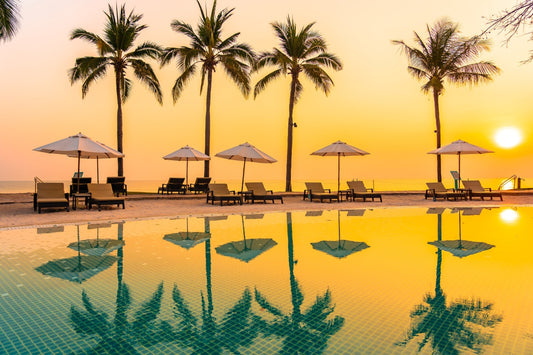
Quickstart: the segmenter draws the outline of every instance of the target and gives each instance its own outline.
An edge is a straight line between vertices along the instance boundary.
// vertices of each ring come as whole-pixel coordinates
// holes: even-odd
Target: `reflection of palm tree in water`
[[[441,287],[441,275],[442,251],[438,248],[437,253],[436,280],[434,297],[429,293],[425,295],[423,303],[416,306],[411,312],[412,324],[404,340],[397,345],[405,346],[410,340],[424,333],[424,337],[419,343],[418,350],[421,351],[425,346],[429,342],[435,354],[459,354],[460,350],[472,350],[479,353],[483,346],[492,344],[492,333],[485,332],[486,328],[493,328],[502,321],[502,315],[492,314],[493,308],[492,303],[473,299],[458,299],[446,306],[446,296]],[[442,240],[442,215],[438,214],[438,241]]]
[[[283,338],[283,347],[279,353],[284,354],[321,353],[326,349],[329,338],[339,331],[344,323],[344,318],[339,316],[328,320],[328,316],[333,313],[335,306],[331,304],[331,294],[329,290],[321,296],[317,296],[316,301],[302,314],[301,307],[304,297],[294,273],[294,254],[292,232],[292,215],[288,211],[287,220],[288,252],[292,313],[284,314],[282,310],[270,304],[264,296],[256,289],[255,298],[261,307],[274,316],[274,320],[261,320],[261,328],[265,335],[270,336],[274,335]]]
[[[85,290],[82,291],[82,300],[85,310],[79,310],[76,306],[71,307],[70,319],[76,332],[81,335],[98,338],[100,342],[88,353],[97,354],[136,354],[135,345],[151,346],[158,342],[165,340],[165,336],[168,326],[166,322],[156,320],[160,310],[163,291],[163,282],[159,285],[149,300],[144,303],[136,313],[133,321],[128,321],[128,314],[131,304],[131,300],[128,286],[122,281],[123,275],[123,246],[117,249],[117,290],[115,316],[111,322],[108,315],[95,308]],[[123,224],[118,224],[118,239],[123,240]]]
[[[172,295],[174,303],[175,315],[180,321],[178,330],[172,331],[175,340],[185,347],[192,348],[196,354],[221,354],[226,349],[234,353],[239,353],[240,348],[250,346],[258,334],[256,317],[252,315],[251,306],[252,297],[249,290],[245,289],[241,298],[223,317],[221,322],[217,323],[216,319],[213,315],[213,301],[211,277],[211,254],[210,241],[208,238],[205,242],[206,282],[206,297],[201,293],[202,314],[201,322],[195,317],[183,298],[176,283]],[[209,232],[209,221],[206,219],[206,232]]]

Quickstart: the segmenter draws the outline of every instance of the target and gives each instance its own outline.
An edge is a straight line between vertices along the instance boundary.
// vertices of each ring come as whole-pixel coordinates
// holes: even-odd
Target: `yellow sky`
[[[435,157],[425,153],[435,148],[433,105],[431,97],[420,92],[420,84],[406,72],[407,60],[390,41],[400,39],[412,43],[412,31],[423,32],[426,26],[444,16],[459,23],[464,35],[474,35],[486,25],[485,17],[515,5],[515,0],[494,0],[446,1],[373,2],[297,0],[271,1],[219,0],[219,8],[236,8],[223,33],[227,36],[240,30],[240,41],[249,43],[257,51],[269,50],[278,44],[268,23],[284,20],[289,13],[300,26],[315,21],[317,30],[327,39],[331,51],[341,58],[345,70],[330,73],[336,84],[328,98],[316,90],[310,82],[304,81],[304,92],[295,110],[293,179],[336,179],[336,159],[311,156],[310,153],[339,139],[371,153],[367,156],[343,159],[343,179],[366,179],[435,178]],[[112,75],[94,84],[86,98],[82,100],[80,85],[70,86],[67,73],[77,57],[95,54],[93,46],[80,40],[69,41],[71,30],[80,27],[102,35],[107,0],[75,1],[58,0],[51,2],[23,1],[21,28],[13,40],[0,44],[0,96],[2,100],[0,139],[0,180],[29,180],[36,176],[46,179],[68,180],[75,168],[75,161],[61,156],[32,152],[34,148],[79,132],[116,148],[116,106]],[[494,34],[492,50],[482,56],[502,68],[502,72],[493,82],[470,88],[448,86],[441,99],[442,137],[444,145],[459,138],[492,150],[495,154],[464,157],[461,175],[470,178],[497,178],[517,174],[523,177],[533,176],[533,168],[528,159],[533,153],[529,120],[533,115],[532,92],[533,64],[521,65],[533,46],[525,37],[517,37],[507,47],[502,44],[503,36]],[[125,173],[129,180],[160,179],[184,174],[185,164],[162,160],[163,156],[187,144],[203,151],[205,96],[199,96],[199,77],[192,78],[179,102],[173,106],[170,90],[179,72],[172,64],[162,69],[153,62],[163,90],[165,105],[159,106],[150,92],[134,78],[133,93],[124,107],[124,133]],[[273,165],[253,164],[247,171],[247,179],[283,180],[285,172],[286,126],[288,113],[289,79],[283,78],[272,84],[256,100],[244,98],[220,69],[214,76],[211,155],[247,141],[279,160]],[[143,22],[149,26],[137,43],[148,40],[167,46],[187,44],[187,40],[170,29],[170,21],[178,19],[195,25],[199,16],[195,0],[126,1],[127,8],[144,15]],[[522,131],[523,143],[511,149],[498,148],[493,137],[497,128],[513,125]],[[218,180],[240,178],[241,164],[214,157],[211,175]],[[116,175],[116,161],[101,162],[101,176]],[[457,158],[444,156],[443,177],[456,168]],[[190,178],[202,174],[202,164],[190,163]],[[91,170],[94,162],[83,162]]]

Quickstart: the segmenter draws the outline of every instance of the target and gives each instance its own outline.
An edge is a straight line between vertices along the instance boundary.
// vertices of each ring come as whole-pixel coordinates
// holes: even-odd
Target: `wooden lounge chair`
[[[245,194],[244,196],[246,200],[250,200],[252,204],[257,200],[262,200],[265,204],[267,200],[271,200],[274,204],[276,200],[280,200],[283,205],[283,199],[281,195],[275,195],[272,190],[266,190],[262,182],[247,182],[246,187],[249,193]]]
[[[34,204],[33,202],[34,211],[38,211],[40,214],[42,208],[66,208],[67,212],[69,212],[69,194],[64,192],[64,183],[37,183],[37,191],[34,195]]]
[[[442,198],[448,200],[467,199],[467,191],[458,191],[454,189],[448,189],[444,186],[442,182],[426,182],[427,188],[425,194],[425,199],[432,198],[434,202],[438,198]]]
[[[227,184],[223,183],[211,183],[208,185],[209,191],[207,194],[207,203],[211,202],[213,205],[215,201],[220,201],[220,205],[222,205],[224,201],[242,204],[242,199],[240,195],[236,195],[234,190],[229,191]]]
[[[311,202],[315,199],[320,199],[320,202],[323,202],[324,199],[329,200],[330,203],[333,200],[337,200],[339,203],[339,197],[338,193],[332,193],[330,189],[324,189],[321,182],[305,182],[306,188],[304,192],[303,199],[309,198]]]
[[[93,204],[95,204],[98,206],[98,210],[101,211],[101,205],[117,205],[118,208],[121,204],[124,210],[125,206],[125,201],[124,197],[118,197],[114,195],[111,184],[107,183],[105,184],[88,184],[88,190],[91,195],[89,199],[89,209],[91,209]]]
[[[175,178],[171,177],[166,184],[162,184],[162,186],[158,188],[158,195],[159,193],[163,194],[164,193],[171,194],[174,192],[181,193],[185,194],[187,190],[186,184],[185,186],[184,183],[185,178]]]
[[[490,200],[493,200],[493,197],[499,197],[502,202],[503,200],[501,191],[494,191],[490,188],[484,188],[481,184],[479,180],[462,180],[463,186],[468,192],[469,199],[472,200],[473,197],[480,197],[482,201],[486,197],[490,197]]]
[[[379,193],[375,193],[372,188],[366,188],[363,181],[358,180],[354,181],[346,181],[350,191],[348,196],[353,200],[357,198],[362,198],[365,203],[367,198],[372,200],[373,202],[375,198],[379,198],[380,202],[382,202],[382,195]]]
[[[70,194],[79,193],[88,193],[87,186],[88,183],[91,183],[92,178],[90,177],[80,177],[79,180],[79,192],[77,189],[78,183],[78,179],[75,177],[73,177],[72,180],[70,187]]]
[[[197,177],[195,182],[194,184],[190,184],[188,188],[190,192],[199,193],[208,193],[209,189],[209,184],[211,180],[211,177]]]
[[[125,177],[121,176],[117,177],[107,177],[107,183],[111,184],[114,195],[118,197],[121,194],[125,196],[127,195],[127,186],[125,183]]]

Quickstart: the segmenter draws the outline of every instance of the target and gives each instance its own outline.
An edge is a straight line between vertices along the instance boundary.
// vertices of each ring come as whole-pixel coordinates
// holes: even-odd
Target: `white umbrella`
[[[243,191],[245,171],[245,166],[247,161],[251,162],[266,163],[273,163],[278,161],[266,154],[247,142],[246,142],[237,146],[216,154],[215,156],[232,160],[238,160],[244,162],[243,166],[243,170],[241,186],[241,192]]]
[[[78,158],[78,187],[79,185],[80,160],[82,156],[86,157],[90,156],[94,158],[98,157],[101,158],[112,158],[117,157],[116,152],[124,156],[123,154],[108,147],[101,143],[99,143],[80,133],[43,146],[33,149],[35,151],[54,154],[61,154]]]
[[[367,152],[341,141],[337,141],[321,149],[311,153],[311,155],[326,156],[338,156],[338,185],[337,192],[340,188],[340,156],[361,156],[371,154]]]
[[[469,143],[462,140],[458,140],[449,144],[433,150],[427,153],[430,154],[457,154],[458,158],[458,164],[459,180],[461,177],[461,154],[476,154],[493,153],[493,151],[488,150]]]
[[[186,161],[186,186],[188,186],[188,161],[203,161],[211,159],[209,156],[187,145],[178,150],[163,157],[163,159],[168,160]]]
[[[96,159],[97,167],[97,183],[99,183],[99,158],[117,158],[126,156],[124,154],[108,146],[103,143],[96,141],[96,143],[100,145],[106,149],[107,153],[97,152],[90,152],[86,151],[80,153],[80,158],[89,159]],[[77,153],[76,155],[69,155],[69,157],[77,157]]]

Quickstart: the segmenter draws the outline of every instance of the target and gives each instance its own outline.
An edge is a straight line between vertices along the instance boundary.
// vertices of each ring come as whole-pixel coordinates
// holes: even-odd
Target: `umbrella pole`
[[[340,189],[340,153],[338,153],[338,184],[337,191],[341,190]]]
[[[459,180],[461,180],[461,154],[459,151],[458,156],[458,166]]]
[[[461,228],[462,228],[461,223],[461,212],[459,209],[459,249],[462,249],[462,243]]]
[[[243,233],[244,246],[244,250],[245,250],[249,249],[247,248],[246,239],[245,230],[244,219],[244,215],[241,214],[242,227]]]
[[[80,166],[81,152],[82,151],[78,150],[78,159],[77,176],[77,185],[76,192],[79,193],[79,187],[80,171]]]
[[[338,247],[340,250],[341,246],[341,241],[340,224],[340,210],[337,210],[338,216]]]
[[[244,183],[245,170],[246,158],[244,158],[243,169],[242,177],[241,186],[241,198],[242,196],[242,195]]]
[[[100,158],[96,157],[97,169],[97,183],[99,183],[99,159]]]
[[[189,159],[187,157],[186,159],[186,186],[188,186],[188,163]]]

